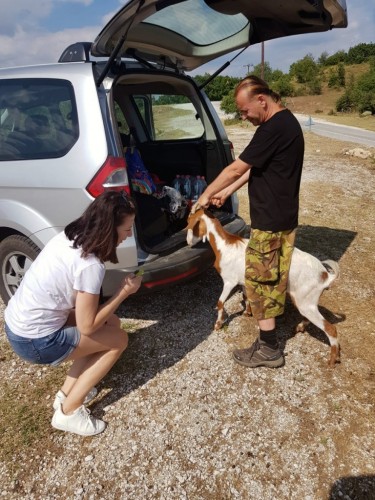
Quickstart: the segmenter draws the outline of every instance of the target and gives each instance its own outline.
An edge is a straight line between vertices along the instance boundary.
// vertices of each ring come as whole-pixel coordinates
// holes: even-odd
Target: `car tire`
[[[0,242],[0,261],[1,265],[0,286],[0,294],[5,306],[16,291],[25,273],[40,252],[40,249],[30,240],[26,237],[21,235],[11,235]]]

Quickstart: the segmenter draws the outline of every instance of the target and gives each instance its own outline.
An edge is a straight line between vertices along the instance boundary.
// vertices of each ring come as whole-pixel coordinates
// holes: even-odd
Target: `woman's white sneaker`
[[[56,395],[53,404],[53,409],[56,410],[58,409],[59,405],[63,403],[66,399],[66,395],[60,390],[59,390]],[[83,403],[85,405],[92,401],[97,395],[98,391],[96,387],[93,387],[89,392],[86,397]]]
[[[61,403],[53,415],[52,422],[52,426],[57,429],[68,432],[71,432],[83,436],[91,436],[103,432],[106,426],[105,422],[99,419],[94,418],[86,407],[82,405],[73,413],[69,415],[65,415],[62,410],[62,406]]]

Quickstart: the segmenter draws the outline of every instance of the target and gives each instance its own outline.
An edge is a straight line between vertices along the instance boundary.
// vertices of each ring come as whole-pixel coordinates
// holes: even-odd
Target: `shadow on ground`
[[[355,238],[357,233],[349,230],[332,228],[321,226],[302,225],[298,227],[296,242],[296,246],[302,250],[311,253],[321,260],[330,259],[338,261],[340,260]]]
[[[371,500],[375,499],[375,475],[364,475],[362,476],[350,476],[341,478],[336,481],[331,488],[328,500],[336,500],[344,498],[350,498],[350,500]]]
[[[121,318],[144,321],[150,324],[129,335],[129,346],[114,368],[101,383],[101,388],[111,389],[97,404],[99,410],[119,399],[143,385],[160,373],[182,359],[209,336],[212,332],[216,318],[215,306],[222,289],[222,280],[213,268],[194,281],[172,287],[167,290],[150,295],[130,297],[121,307]],[[297,245],[300,249],[310,252],[320,259],[333,259],[338,261],[346,251],[355,237],[356,232],[325,227],[301,226],[297,234]],[[295,335],[295,328],[302,318],[292,304],[288,300],[285,315],[277,320],[282,346]],[[306,332],[327,345],[327,339],[325,334],[311,324]],[[322,313],[332,324],[344,320],[344,315],[331,312],[320,307]],[[240,314],[238,312],[228,318],[227,324]],[[164,307],[167,302],[169,308]]]
[[[185,284],[172,287],[168,290],[150,295],[129,298],[124,302],[120,314],[126,325],[127,317],[133,321],[138,319],[150,324],[129,334],[129,342],[128,347],[121,358],[110,372],[100,384],[101,388],[112,389],[98,404],[98,409],[103,408],[148,382],[158,374],[181,360],[211,334],[216,317],[215,307],[222,288],[221,279],[214,269],[210,269],[196,280]],[[165,303],[170,305],[167,311]]]

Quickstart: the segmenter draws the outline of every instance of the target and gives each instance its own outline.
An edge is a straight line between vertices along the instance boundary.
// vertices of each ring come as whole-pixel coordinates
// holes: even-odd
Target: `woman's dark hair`
[[[261,94],[269,95],[275,102],[280,102],[281,99],[280,95],[273,91],[264,80],[254,75],[251,75],[246,77],[241,81],[238,84],[235,89],[235,98],[241,89],[246,89],[249,97]]]
[[[109,261],[113,263],[118,263],[116,251],[118,240],[117,227],[121,225],[126,217],[130,215],[134,215],[136,211],[134,202],[124,191],[120,192],[114,191],[106,191],[94,200],[80,217],[66,226],[65,230],[65,234],[69,240],[73,241],[73,248],[82,248],[82,257],[86,257],[92,253],[102,261]]]

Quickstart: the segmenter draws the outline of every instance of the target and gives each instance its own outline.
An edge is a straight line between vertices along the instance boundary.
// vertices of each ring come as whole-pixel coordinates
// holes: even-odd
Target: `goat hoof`
[[[336,364],[341,362],[340,357],[341,352],[339,344],[338,346],[333,346],[331,349],[330,357],[328,362],[328,366],[331,368],[334,368]]]
[[[223,325],[223,323],[221,322],[216,322],[214,328],[216,331],[221,329]]]

